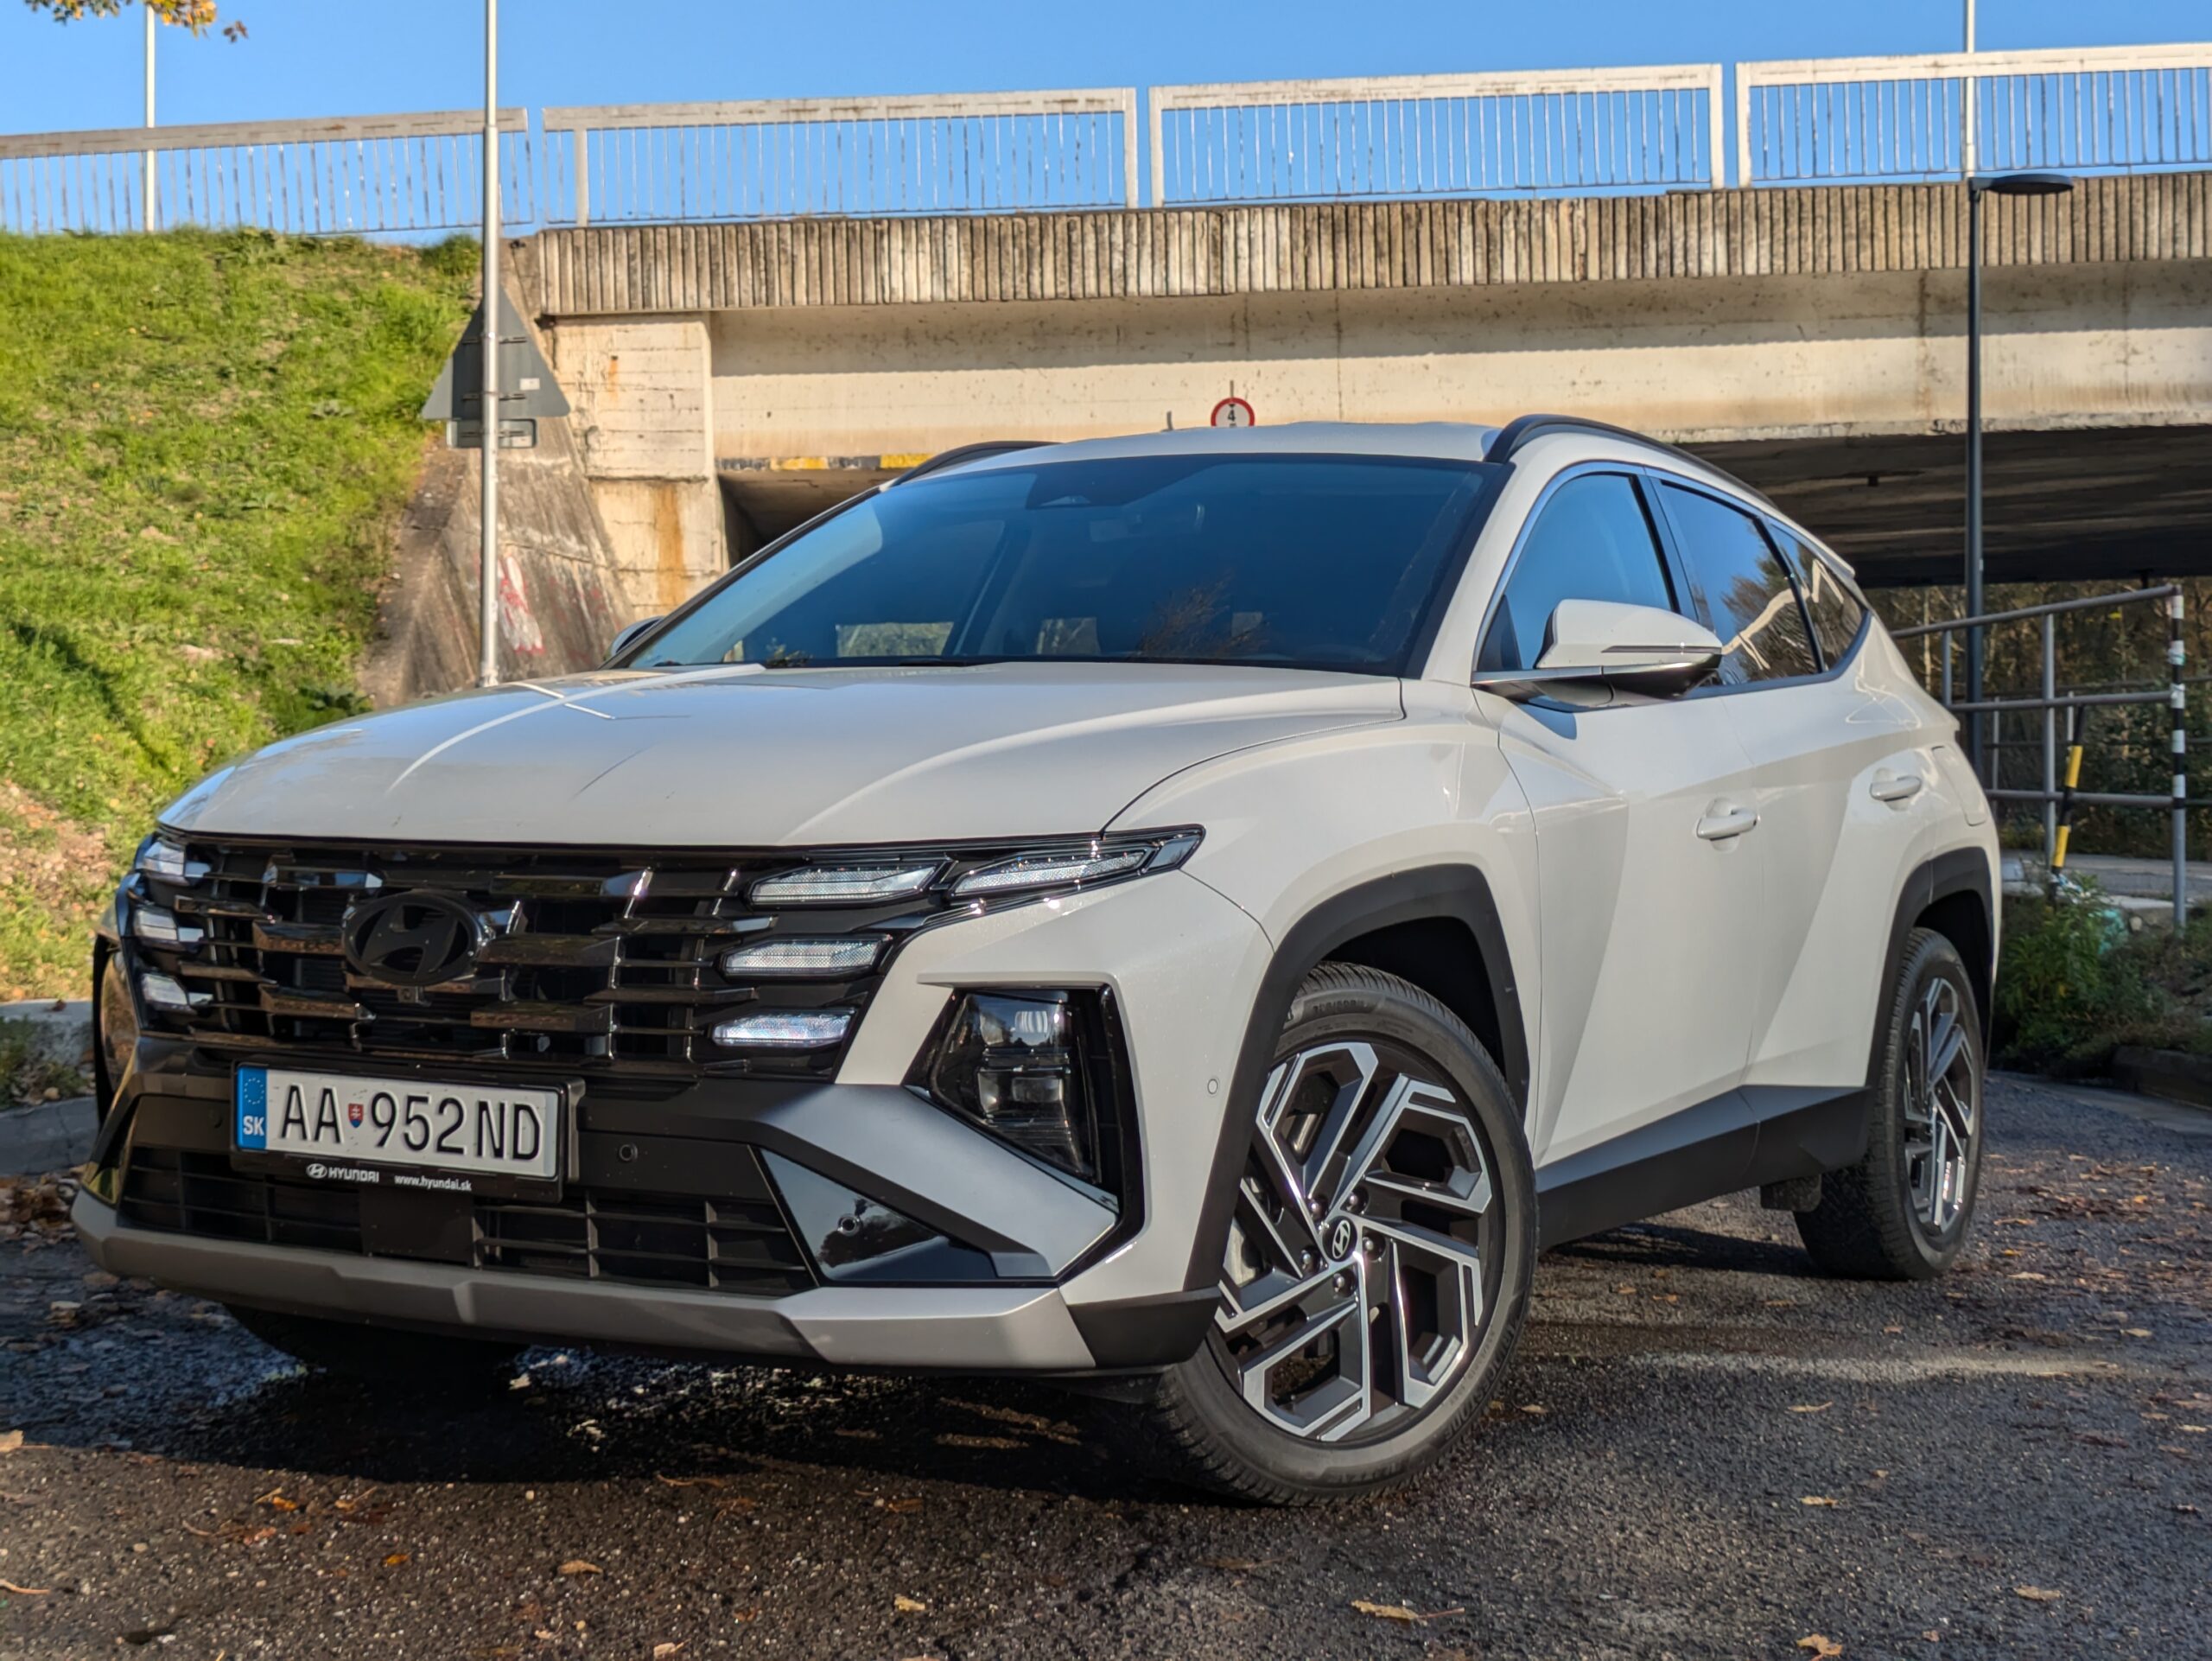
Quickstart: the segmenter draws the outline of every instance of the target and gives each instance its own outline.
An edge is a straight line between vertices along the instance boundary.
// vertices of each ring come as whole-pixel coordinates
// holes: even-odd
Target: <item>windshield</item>
[[[1283,665],[1398,675],[1439,587],[1465,560],[1495,468],[1460,461],[1364,455],[1149,456],[1011,466],[912,480],[863,500],[727,579],[629,655],[628,667],[756,662],[771,669],[1026,660],[1205,662]]]

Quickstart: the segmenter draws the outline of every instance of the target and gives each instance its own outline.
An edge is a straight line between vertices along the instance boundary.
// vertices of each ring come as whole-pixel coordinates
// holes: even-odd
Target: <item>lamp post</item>
[[[1985,612],[1983,541],[1981,204],[1984,195],[2040,196],[2069,193],[2075,182],[2069,175],[2054,172],[2020,172],[1968,178],[1967,442],[1966,468],[1966,611],[1976,618]],[[1984,699],[1984,640],[1980,626],[1967,629],[1967,703],[1978,706]],[[1967,732],[1969,758],[1978,774],[1983,776],[1983,713],[1977,708],[1971,715]]]

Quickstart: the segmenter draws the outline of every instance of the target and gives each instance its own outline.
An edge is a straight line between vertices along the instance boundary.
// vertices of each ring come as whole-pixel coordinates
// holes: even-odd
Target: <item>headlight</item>
[[[1042,850],[980,867],[960,876],[951,888],[955,898],[982,898],[1081,887],[1118,877],[1176,869],[1188,859],[1202,841],[1202,832],[1189,829],[1133,838],[1103,838],[1071,848]]]
[[[205,862],[188,859],[183,846],[157,833],[141,844],[134,862],[134,870],[163,882],[184,886],[196,885],[208,875],[211,868]]]
[[[130,929],[134,939],[144,944],[172,951],[196,951],[205,939],[205,931],[198,926],[181,923],[172,913],[160,907],[140,905],[131,907],[130,916]]]
[[[849,1009],[779,1013],[754,1013],[715,1024],[711,1032],[716,1043],[733,1048],[791,1050],[814,1050],[831,1047],[842,1042],[850,1024],[853,1012]]]
[[[211,995],[204,992],[189,991],[172,977],[156,972],[145,972],[139,976],[140,995],[148,1008],[164,1014],[188,1015],[211,1002]]]
[[[1084,1012],[1077,994],[1058,991],[978,992],[963,995],[937,1042],[920,1083],[931,1098],[1000,1138],[1071,1174],[1096,1184],[1101,1180],[1100,1127],[1086,1061]]]
[[[755,906],[798,905],[865,905],[912,896],[927,890],[943,866],[939,860],[888,865],[839,867],[804,867],[761,879],[753,884],[749,896]]]
[[[842,979],[864,975],[873,969],[886,943],[885,937],[872,935],[842,939],[792,939],[767,940],[731,950],[723,956],[721,965],[727,975],[741,978],[813,978]]]

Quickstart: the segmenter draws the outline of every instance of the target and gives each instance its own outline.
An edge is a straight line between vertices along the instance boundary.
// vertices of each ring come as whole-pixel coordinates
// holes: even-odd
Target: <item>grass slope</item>
[[[415,412],[468,311],[476,256],[472,243],[416,249],[238,233],[181,232],[136,238],[0,237],[0,996],[83,996],[86,929],[120,865],[164,803],[228,756],[358,707],[354,668],[373,630],[376,590],[388,571],[391,525],[415,481],[427,436]]]

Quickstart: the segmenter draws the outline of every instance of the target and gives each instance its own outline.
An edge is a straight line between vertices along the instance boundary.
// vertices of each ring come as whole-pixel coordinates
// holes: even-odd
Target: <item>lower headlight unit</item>
[[[1100,1175],[1098,1124],[1083,1061],[1076,1009],[1067,992],[970,993],[962,996],[929,1067],[925,1087],[934,1099],[1022,1150],[1084,1181],[1097,1182]]]
[[[853,1018],[850,1009],[808,1012],[754,1013],[716,1024],[711,1034],[717,1044],[734,1048],[804,1051],[828,1048],[842,1042]]]

